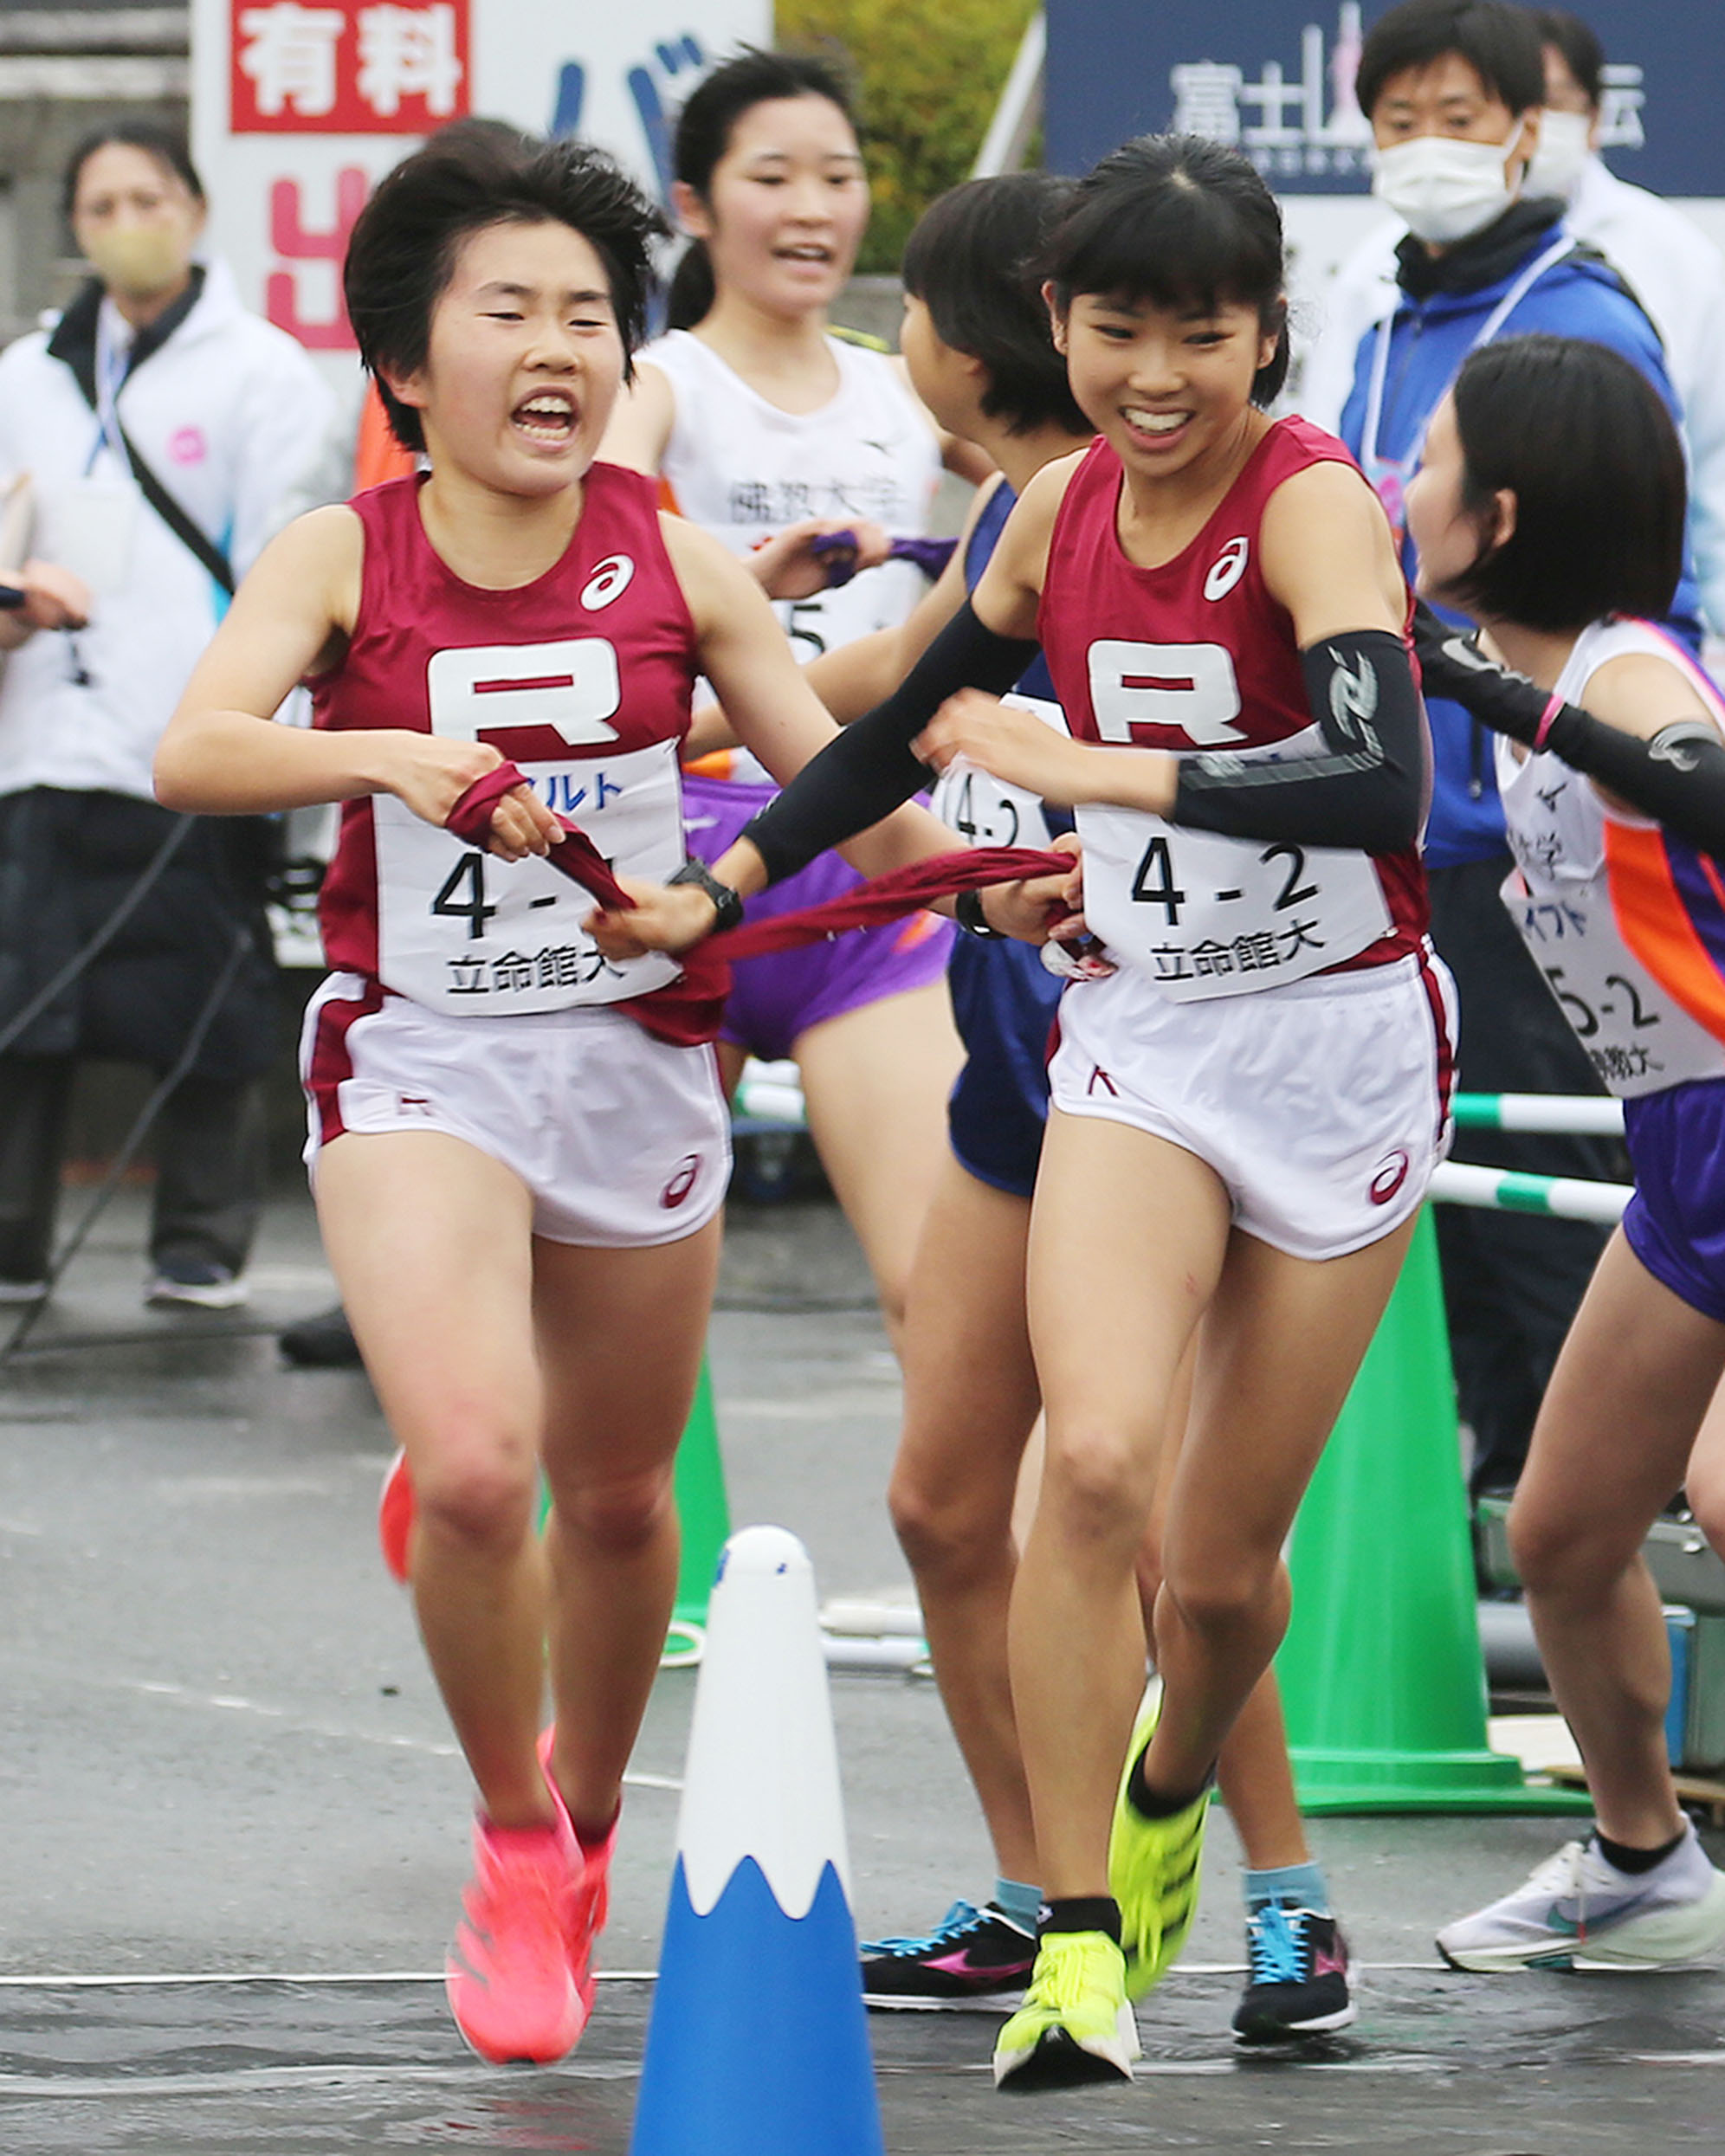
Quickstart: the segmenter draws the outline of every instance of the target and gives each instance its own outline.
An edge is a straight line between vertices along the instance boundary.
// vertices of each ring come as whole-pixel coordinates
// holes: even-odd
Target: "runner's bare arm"
[[[362,526],[350,508],[331,506],[299,519],[270,544],[242,582],[228,613],[197,667],[158,747],[155,765],[157,797],[168,807],[206,814],[255,814],[342,801],[379,791],[396,794],[416,815],[441,826],[465,788],[502,760],[494,748],[395,727],[333,732],[276,725],[273,714],[300,681],[339,662],[357,615],[363,553]],[[545,848],[559,833],[555,819],[521,788],[501,802],[493,824],[492,849],[507,860]]]
[[[666,374],[650,363],[636,363],[631,384],[618,397],[599,450],[599,459],[654,477],[659,475],[675,418],[675,392]]]

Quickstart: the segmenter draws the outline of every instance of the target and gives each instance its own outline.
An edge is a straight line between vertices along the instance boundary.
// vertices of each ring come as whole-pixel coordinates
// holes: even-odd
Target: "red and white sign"
[[[371,188],[428,132],[468,113],[504,119],[535,133],[573,135],[611,150],[656,197],[667,195],[669,143],[677,107],[709,63],[744,44],[771,42],[771,0],[636,0],[628,10],[533,6],[526,0],[193,0],[193,152],[210,197],[210,243],[230,264],[244,300],[326,359],[333,382],[354,387],[353,340],[341,305],[339,273],[352,225]]]
[[[229,0],[231,132],[417,134],[470,112],[468,0],[430,0],[429,4],[396,4],[393,0]]]

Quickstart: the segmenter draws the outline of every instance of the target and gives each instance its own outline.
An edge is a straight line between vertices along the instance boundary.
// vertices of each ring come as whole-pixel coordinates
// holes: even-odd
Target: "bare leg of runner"
[[[1646,1528],[1684,1478],[1698,1429],[1710,1455],[1725,1441],[1725,1410],[1715,1397],[1725,1361],[1725,1327],[1691,1308],[1645,1270],[1619,1232],[1607,1247],[1554,1371],[1511,1515],[1512,1546],[1554,1691],[1581,1748],[1602,1831],[1629,1846],[1655,1846],[1681,1831],[1683,1822],[1672,1790],[1663,1730],[1670,1664],[1659,1596],[1640,1553]]]
[[[721,1229],[716,1218],[693,1236],[666,1246],[619,1250],[536,1243],[536,1314],[547,1398],[544,1459],[553,1503],[546,1536],[551,1577],[551,1676],[557,1715],[553,1773],[585,1846],[592,1843],[616,1815],[623,1777],[662,1651],[677,1580],[679,1535],[672,1481],[675,1451],[694,1398],[716,1275]]]
[[[342,1135],[326,1146],[317,1165],[317,1206],[326,1249],[391,1428],[407,1451],[417,1505],[410,1582],[432,1669],[489,1819],[504,1827],[546,1824],[553,1809],[533,1752],[544,1685],[545,1572],[534,1526],[543,1394],[531,1322],[531,1203],[510,1170],[461,1140],[432,1132]]]
[[[911,1268],[927,1209],[948,1153],[945,1104],[964,1055],[952,1021],[946,984],[942,980],[859,1007],[810,1029],[792,1046],[803,1078],[810,1130],[831,1185],[869,1260],[889,1337],[899,1348]]]
[[[1018,1468],[1041,1403],[1025,1320],[1024,1281],[1030,1204],[972,1178],[948,1152],[917,1249],[902,1339],[906,1417],[888,1495],[895,1528],[913,1570],[941,1695],[984,1811],[1000,1874],[1011,1881],[1040,1882],[1034,1834],[1014,1718],[1007,1662],[1007,1616],[1018,1559],[1011,1525]]]

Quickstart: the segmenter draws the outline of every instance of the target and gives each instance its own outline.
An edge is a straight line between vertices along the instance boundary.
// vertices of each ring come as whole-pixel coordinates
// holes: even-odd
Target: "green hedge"
[[[838,46],[859,87],[862,122],[873,191],[874,214],[857,267],[862,271],[896,271],[905,240],[929,201],[967,176],[991,122],[1036,0],[776,0],[776,41],[787,48]]]

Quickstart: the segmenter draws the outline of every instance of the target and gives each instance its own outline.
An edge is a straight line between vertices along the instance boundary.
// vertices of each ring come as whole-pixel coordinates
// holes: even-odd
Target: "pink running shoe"
[[[591,2013],[598,1984],[592,1966],[595,1945],[607,1919],[609,1908],[609,1870],[616,1844],[617,1824],[615,1820],[603,1842],[590,1849],[579,1843],[570,1824],[571,1836],[580,1853],[581,1867],[572,1898],[566,1938],[570,1966],[578,1993]],[[539,1757],[561,1821],[569,1824],[566,1807],[552,1773],[552,1759],[555,1732],[553,1724],[542,1732],[539,1746]]]
[[[561,1806],[550,1829],[506,1830],[477,1817],[475,1824],[475,1875],[463,1894],[463,1910],[446,1964],[446,1988],[457,2027],[470,2047],[488,2062],[552,2063],[573,2048],[586,2024],[591,1996],[579,1988],[572,1970],[569,1941],[585,1882],[582,1854]]]
[[[386,1568],[397,1583],[407,1584],[410,1576],[409,1551],[415,1510],[414,1492],[404,1450],[398,1449],[386,1471],[379,1494],[378,1527],[380,1546]]]

